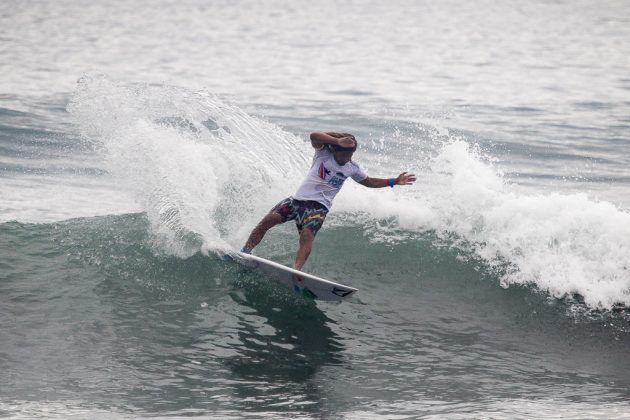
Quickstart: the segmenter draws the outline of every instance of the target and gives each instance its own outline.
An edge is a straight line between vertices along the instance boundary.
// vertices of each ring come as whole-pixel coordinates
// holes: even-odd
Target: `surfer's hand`
[[[396,178],[395,183],[397,185],[409,185],[413,184],[416,180],[416,178],[415,174],[410,174],[406,172],[403,172]]]

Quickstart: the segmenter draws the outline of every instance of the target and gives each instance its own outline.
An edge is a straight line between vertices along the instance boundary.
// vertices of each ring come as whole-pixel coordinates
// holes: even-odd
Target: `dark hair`
[[[355,137],[351,135],[347,136],[350,137],[354,140],[354,146],[352,147],[342,147],[338,145],[329,145],[330,148],[332,152],[355,152],[357,148],[358,144]]]

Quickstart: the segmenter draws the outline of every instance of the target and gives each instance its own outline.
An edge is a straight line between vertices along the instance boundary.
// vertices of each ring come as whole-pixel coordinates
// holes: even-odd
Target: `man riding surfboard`
[[[299,245],[294,265],[295,269],[300,270],[305,263],[311,251],[314,238],[321,227],[336,195],[348,177],[362,185],[371,188],[393,187],[395,185],[410,185],[417,180],[415,175],[403,172],[395,178],[379,178],[369,177],[352,159],[353,154],[356,150],[358,144],[353,134],[333,132],[315,132],[310,135],[311,144],[315,149],[312,165],[306,177],[294,195],[279,202],[254,228],[241,252],[250,253],[260,242],[270,228],[290,220],[295,220],[299,235]]]

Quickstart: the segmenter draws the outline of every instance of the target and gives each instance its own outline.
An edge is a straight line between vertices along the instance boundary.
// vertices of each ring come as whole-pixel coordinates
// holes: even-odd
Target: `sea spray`
[[[307,166],[308,158],[303,152],[305,143],[271,124],[254,117],[206,92],[197,92],[169,86],[126,85],[114,82],[103,76],[88,75],[82,78],[68,109],[75,115],[85,139],[98,145],[108,170],[124,188],[132,192],[151,222],[152,232],[163,250],[180,255],[189,255],[200,250],[217,250],[237,246],[246,233],[281,194],[289,195]]]

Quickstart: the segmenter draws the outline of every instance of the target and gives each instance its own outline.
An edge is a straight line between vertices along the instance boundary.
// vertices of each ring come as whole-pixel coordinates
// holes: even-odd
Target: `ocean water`
[[[98,2],[29,0],[0,7],[0,418],[386,418],[395,419],[630,418],[630,156],[630,4],[624,1],[440,2],[410,1],[212,1]],[[304,270],[359,288],[355,298],[339,304],[303,300],[264,277],[220,258],[224,251],[240,247],[255,224],[276,202],[296,191],[313,155],[308,133],[329,130],[354,132],[360,144],[354,158],[371,176],[390,177],[409,170],[419,177],[414,186],[371,190],[349,181],[335,201]],[[269,232],[256,254],[291,265],[297,245],[295,228],[288,223]]]

